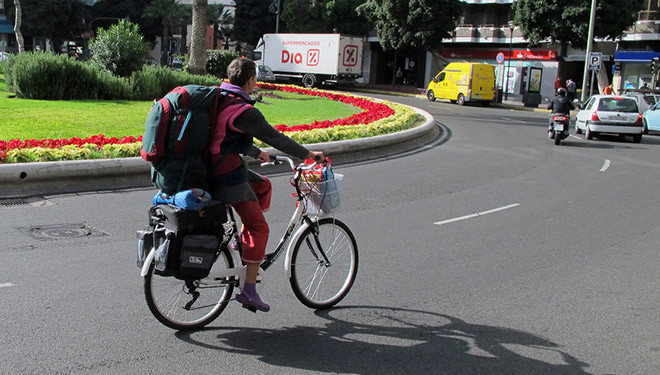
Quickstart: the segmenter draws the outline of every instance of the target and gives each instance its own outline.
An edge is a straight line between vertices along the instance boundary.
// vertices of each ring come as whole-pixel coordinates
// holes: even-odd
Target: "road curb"
[[[146,187],[151,186],[150,175],[150,164],[139,157],[126,158],[51,162],[20,163],[0,165],[0,199],[7,199],[84,192]],[[431,114],[418,108],[411,107],[424,118],[424,122],[421,126],[395,133],[366,138],[304,145],[309,149],[320,150],[329,155],[345,154],[388,146],[424,136],[433,130],[435,126],[435,120]],[[281,154],[278,150],[267,148],[275,155]]]

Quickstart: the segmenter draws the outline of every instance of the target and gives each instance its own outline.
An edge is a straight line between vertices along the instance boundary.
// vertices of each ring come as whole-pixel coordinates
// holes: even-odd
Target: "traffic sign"
[[[500,53],[498,53],[496,57],[496,61],[500,64],[502,64],[504,60],[504,55],[501,51]]]
[[[600,70],[601,68],[602,57],[602,53],[600,52],[590,52],[589,54],[588,69],[591,70]]]

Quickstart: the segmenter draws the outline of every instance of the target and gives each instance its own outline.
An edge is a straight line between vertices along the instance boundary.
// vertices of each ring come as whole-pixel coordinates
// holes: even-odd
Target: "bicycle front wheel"
[[[324,218],[305,230],[293,248],[290,280],[291,286],[297,298],[305,305],[311,308],[320,309],[332,307],[344,298],[352,287],[356,277],[358,266],[358,252],[356,240],[348,227],[342,222],[333,218]]]
[[[218,317],[225,308],[232,295],[234,285],[237,281],[233,278],[219,278],[215,279],[210,276],[204,279],[196,280],[180,280],[170,276],[163,276],[152,264],[149,271],[144,280],[144,291],[148,306],[153,315],[163,324],[171,328],[179,330],[188,330],[202,328]],[[224,247],[220,252],[217,259],[213,265],[210,275],[222,270],[234,267],[232,259],[228,250]]]

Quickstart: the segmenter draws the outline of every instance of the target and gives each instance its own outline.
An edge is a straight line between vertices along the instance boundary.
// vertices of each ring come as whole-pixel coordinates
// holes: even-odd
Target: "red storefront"
[[[519,95],[530,88],[530,69],[541,72],[540,76],[535,75],[532,79],[539,79],[538,83],[532,80],[531,84],[534,89],[537,84],[541,96],[548,97],[554,95],[554,82],[557,77],[558,66],[557,51],[545,49],[513,49],[510,54],[509,49],[454,48],[443,50],[440,54],[443,60],[450,62],[459,61],[484,62],[495,66],[497,86],[502,89],[507,88],[509,95]],[[506,75],[508,82],[504,79]],[[432,70],[431,74],[435,74]]]

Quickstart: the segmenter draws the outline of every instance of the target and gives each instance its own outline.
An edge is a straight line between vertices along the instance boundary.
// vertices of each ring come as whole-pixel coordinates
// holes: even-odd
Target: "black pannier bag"
[[[142,262],[152,247],[157,249],[155,259],[155,268],[160,275],[173,277],[186,280],[200,279],[208,276],[211,267],[215,261],[219,245],[219,239],[223,234],[223,225],[226,221],[226,208],[224,204],[214,202],[200,211],[188,211],[172,205],[156,205],[149,209],[150,223],[149,229],[137,232],[138,242],[138,267]],[[150,245],[146,249],[145,245]]]

